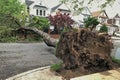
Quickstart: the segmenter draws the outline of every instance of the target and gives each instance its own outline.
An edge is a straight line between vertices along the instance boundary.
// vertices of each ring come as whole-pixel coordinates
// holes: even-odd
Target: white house
[[[91,16],[92,16],[92,14],[88,7],[83,7],[83,10],[78,14],[80,15],[74,15],[74,12],[72,18],[72,19],[79,24],[80,27],[83,27],[84,23],[84,20]]]
[[[105,10],[99,10],[101,11],[96,11],[92,12],[92,16],[98,19],[99,22],[103,24],[103,23],[107,23],[108,17],[108,16]]]
[[[115,25],[119,26],[120,28],[120,18],[119,14],[116,14],[114,18],[115,20]]]
[[[66,13],[70,13],[71,12],[65,4],[61,3],[58,2],[53,4],[54,3],[50,3],[53,1],[54,2],[53,0],[23,0],[21,1],[26,3],[29,14],[30,15],[37,16],[46,17],[50,14],[55,14],[57,10],[58,11],[59,9],[60,12],[64,13],[68,12]],[[47,2],[52,1],[49,3]]]

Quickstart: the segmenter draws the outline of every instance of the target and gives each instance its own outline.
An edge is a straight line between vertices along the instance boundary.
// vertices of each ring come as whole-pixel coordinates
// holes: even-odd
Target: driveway
[[[53,54],[55,53],[55,49],[47,46],[43,43],[0,43],[0,80],[3,80],[7,78],[23,72],[33,69],[44,66],[46,66],[56,63],[60,62],[59,61]]]

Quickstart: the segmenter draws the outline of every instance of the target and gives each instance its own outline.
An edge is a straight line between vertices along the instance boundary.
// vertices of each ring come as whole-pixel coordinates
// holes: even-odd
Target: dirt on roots
[[[111,51],[112,47],[113,49],[113,45],[112,43],[109,39],[109,37],[105,35],[101,35],[95,32],[90,31],[90,30],[85,29],[81,29],[77,31],[64,32],[66,33],[62,34],[59,42],[57,48],[56,52],[56,56],[62,60],[63,61],[63,65],[62,69],[58,71],[62,76],[69,80],[70,78],[82,75],[90,74],[92,73],[99,72],[116,68],[117,65],[114,65],[114,64],[110,55]]]

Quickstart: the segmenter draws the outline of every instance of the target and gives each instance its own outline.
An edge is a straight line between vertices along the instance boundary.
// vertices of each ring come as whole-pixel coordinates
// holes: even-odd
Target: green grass
[[[57,71],[61,69],[62,67],[62,63],[56,63],[58,64],[53,64],[51,67],[52,70]]]
[[[120,64],[120,59],[116,59],[115,57],[112,57],[112,61],[116,63]]]

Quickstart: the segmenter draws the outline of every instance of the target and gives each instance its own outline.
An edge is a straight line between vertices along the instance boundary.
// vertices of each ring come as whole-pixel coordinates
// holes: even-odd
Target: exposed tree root
[[[98,33],[92,32],[88,30],[84,29],[80,29],[82,30],[76,32],[74,31],[67,32],[63,34],[62,35],[57,47],[56,54],[56,56],[62,60],[63,60],[65,70],[66,69],[75,69],[79,67],[83,70],[86,71],[94,71],[94,72],[106,70],[111,69],[113,68],[112,63],[112,61],[110,56],[111,48],[113,47],[112,43],[108,40],[108,36],[100,35]]]

